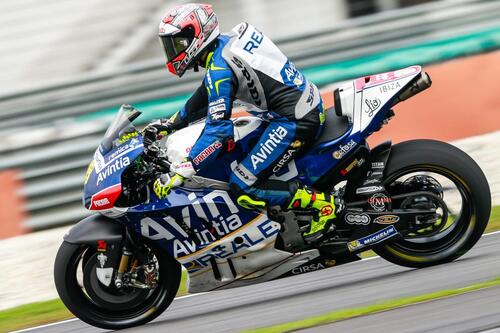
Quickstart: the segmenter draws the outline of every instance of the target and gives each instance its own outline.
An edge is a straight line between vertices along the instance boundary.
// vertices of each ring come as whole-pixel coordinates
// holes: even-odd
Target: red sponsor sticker
[[[206,148],[192,160],[195,165],[198,165],[206,159],[215,152],[222,146],[221,142],[217,141],[210,145]]]
[[[120,195],[122,191],[121,183],[107,188],[93,195],[91,199],[91,205],[88,210],[101,210],[113,208],[116,201]]]
[[[97,250],[100,251],[106,251],[107,249],[107,244],[105,240],[98,240],[97,243]]]

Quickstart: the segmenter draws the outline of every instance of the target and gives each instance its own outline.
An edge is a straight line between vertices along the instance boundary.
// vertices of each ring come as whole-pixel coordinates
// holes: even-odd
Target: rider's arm
[[[173,130],[177,130],[186,127],[190,123],[194,122],[206,116],[207,112],[208,99],[207,90],[203,81],[202,83],[188,100],[182,109],[173,115],[169,120],[169,127]]]
[[[201,169],[215,159],[225,145],[226,147],[226,142],[233,137],[233,124],[229,117],[231,117],[232,105],[237,87],[237,82],[232,71],[223,59],[212,59],[207,71],[204,82],[207,94],[208,106],[206,122],[205,128],[190,152],[189,157],[196,171]]]

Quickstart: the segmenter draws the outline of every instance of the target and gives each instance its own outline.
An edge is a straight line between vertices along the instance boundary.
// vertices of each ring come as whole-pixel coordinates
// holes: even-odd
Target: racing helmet
[[[166,66],[171,73],[180,77],[185,73],[186,69],[194,66],[195,70],[197,69],[197,58],[219,35],[219,24],[211,5],[190,3],[174,7],[167,12],[160,23],[159,28],[159,36],[166,59]]]

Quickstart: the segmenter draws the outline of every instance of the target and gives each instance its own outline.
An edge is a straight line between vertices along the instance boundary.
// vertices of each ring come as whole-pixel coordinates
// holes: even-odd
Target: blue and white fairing
[[[382,73],[364,77],[351,81],[339,89],[340,106],[335,107],[342,110],[342,115],[347,117],[349,121],[349,127],[343,135],[329,142],[323,142],[315,146],[303,156],[289,163],[289,167],[296,170],[283,179],[285,180],[297,177],[305,184],[312,185],[319,179],[352,153],[355,147],[365,143],[366,138],[381,127],[382,123],[386,120],[389,111],[393,105],[393,102],[415,77],[421,73],[421,66],[412,66],[407,68],[391,72]]]
[[[263,214],[242,209],[236,205],[227,191],[227,182],[233,169],[249,153],[254,139],[258,137],[265,127],[265,121],[255,117],[238,118],[234,120],[236,149],[218,157],[213,166],[202,170],[196,175],[199,179],[172,190],[167,198],[159,199],[151,192],[143,203],[130,207],[114,207],[122,191],[122,174],[127,168],[134,167],[134,163],[144,150],[142,138],[130,122],[140,114],[134,109],[122,108],[109,129],[95,154],[85,179],[84,202],[86,207],[115,218],[126,225],[132,231],[154,241],[185,266],[190,276],[189,292],[199,292],[266,281],[282,275],[320,256],[318,250],[290,253],[276,249],[274,245],[281,226]],[[342,113],[349,118],[349,127],[343,135],[330,141],[318,143],[304,155],[288,164],[272,177],[283,180],[300,179],[303,183],[312,185],[352,153],[358,145],[362,145],[370,134],[379,128],[386,118],[393,101],[421,71],[418,65],[406,69],[362,78],[353,81],[340,90],[340,100]],[[169,162],[180,162],[189,152],[205,125],[200,123],[172,134],[163,142]]]
[[[141,113],[136,110],[125,107],[121,108],[108,129],[103,139],[94,154],[93,159],[89,166],[85,177],[83,198],[85,207],[90,210],[104,211],[113,209],[115,203],[122,191],[121,178],[123,173],[142,153],[144,149],[142,138],[131,123],[131,119],[133,119]]]

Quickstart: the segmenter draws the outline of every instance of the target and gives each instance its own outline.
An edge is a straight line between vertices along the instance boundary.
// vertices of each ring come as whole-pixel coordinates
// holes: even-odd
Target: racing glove
[[[173,188],[178,187],[183,185],[186,178],[190,179],[195,173],[195,171],[191,162],[187,160],[185,160],[178,164],[172,166],[172,171],[176,172],[172,177],[168,174],[163,174],[155,181],[153,185],[153,189],[158,198],[162,199],[166,198]]]
[[[143,133],[147,133],[149,130],[154,129],[156,130],[156,134],[159,135],[166,136],[173,132],[172,123],[167,119],[163,118],[154,121],[149,124],[143,129]]]

